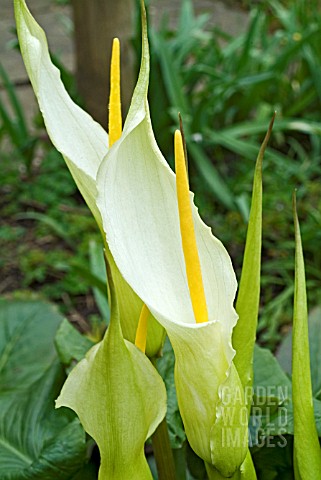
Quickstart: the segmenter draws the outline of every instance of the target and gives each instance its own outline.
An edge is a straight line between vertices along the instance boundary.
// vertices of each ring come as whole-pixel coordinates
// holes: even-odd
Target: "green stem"
[[[166,419],[165,417],[151,437],[152,441],[153,449],[157,467],[158,475],[158,480],[176,480],[175,466],[172,449],[171,449],[167,425]]]

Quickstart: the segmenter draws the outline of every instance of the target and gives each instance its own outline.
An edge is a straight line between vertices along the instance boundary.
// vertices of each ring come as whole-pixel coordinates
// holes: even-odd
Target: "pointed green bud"
[[[146,356],[136,347],[122,338],[114,288],[110,275],[109,282],[111,290],[112,305],[110,325],[103,340],[91,349],[83,360],[70,373],[56,402],[57,407],[65,406],[75,411],[86,431],[97,443],[101,457],[101,465],[99,473],[99,479],[130,480],[153,480],[144,453],[144,442],[150,437],[164,417],[166,412],[166,391],[162,379]]]

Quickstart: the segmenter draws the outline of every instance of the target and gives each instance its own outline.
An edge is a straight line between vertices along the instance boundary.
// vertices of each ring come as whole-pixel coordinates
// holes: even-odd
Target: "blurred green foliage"
[[[196,193],[196,201],[202,215],[229,250],[238,274],[241,267],[256,155],[274,110],[278,112],[273,135],[264,163],[264,214],[262,282],[262,304],[259,331],[260,342],[275,349],[292,319],[294,250],[291,203],[292,190],[298,186],[298,205],[306,263],[307,282],[310,306],[318,305],[321,277],[321,200],[320,196],[321,120],[321,46],[320,42],[321,14],[317,7],[317,1],[301,0],[296,2],[268,0],[235,2],[252,7],[249,29],[242,35],[235,38],[209,26],[207,14],[195,18],[191,1],[185,0],[182,4],[177,30],[172,30],[165,18],[158,31],[150,29],[152,67],[149,99],[155,133],[164,155],[172,162],[172,133],[178,124],[177,111],[182,113],[188,146],[191,187]],[[38,114],[32,129],[28,126],[14,87],[2,67],[0,73],[10,106],[0,103],[0,144],[1,150],[0,219],[0,293],[23,289],[37,290],[57,303],[72,317],[76,311],[91,323],[91,334],[97,341],[102,333],[101,317],[108,321],[103,278],[100,269],[100,236],[94,221],[79,194],[62,158],[51,146]],[[292,436],[287,436],[287,448],[252,448],[259,478],[292,478]],[[168,396],[172,404],[169,409],[175,448],[183,442],[180,422],[173,394]],[[193,478],[204,478],[205,474],[197,458],[186,445],[188,466]],[[165,348],[162,369],[168,385],[172,385],[172,359]],[[73,78],[63,69],[63,77],[70,92],[77,98]],[[94,289],[98,310],[93,301],[92,289]],[[77,317],[78,327],[87,328]],[[78,478],[89,478],[85,470]],[[136,43],[141,41],[138,27]],[[262,372],[268,371],[264,360]]]
[[[152,67],[149,99],[154,129],[159,144],[166,158],[172,160],[172,133],[178,124],[177,112],[182,114],[188,149],[191,186],[202,215],[212,227],[215,235],[223,241],[231,255],[238,275],[241,266],[251,194],[254,166],[259,147],[274,111],[277,115],[271,141],[264,160],[264,197],[262,283],[262,305],[259,332],[260,341],[274,349],[282,337],[282,326],[292,321],[292,306],[294,251],[291,199],[293,189],[298,188],[298,204],[306,263],[309,297],[311,306],[319,302],[321,256],[320,252],[321,232],[320,198],[321,154],[321,45],[319,40],[321,31],[321,14],[314,1],[282,2],[275,0],[260,2],[250,12],[249,26],[244,34],[235,37],[210,26],[209,15],[194,16],[192,1],[184,0],[182,5],[177,27],[174,31],[165,18],[158,31],[150,29]]]
[[[195,17],[191,0],[183,0],[176,30],[171,28],[167,18],[163,19],[158,30],[150,28],[151,58],[151,76],[149,99],[155,134],[165,157],[172,163],[172,133],[178,124],[177,113],[181,111],[188,146],[191,187],[196,193],[196,202],[203,217],[230,251],[238,276],[241,267],[250,201],[255,158],[273,112],[278,112],[269,148],[264,159],[264,216],[262,278],[262,303],[259,333],[261,343],[275,348],[292,317],[294,247],[291,205],[291,196],[294,188],[298,188],[298,206],[305,255],[310,306],[319,304],[321,252],[321,201],[319,192],[321,147],[320,105],[321,101],[321,46],[320,42],[321,14],[314,0],[291,2],[272,0],[251,3],[249,26],[245,33],[236,37],[211,26],[208,13]],[[2,67],[0,72],[10,106],[0,102],[0,132],[2,177],[0,188],[1,197],[0,266],[10,278],[1,291],[20,288],[38,289],[51,299],[62,301],[65,311],[80,303],[85,313],[82,299],[94,284],[88,269],[89,240],[100,241],[95,224],[82,201],[60,155],[50,145],[39,116],[35,116],[33,129],[28,126],[14,87]],[[78,100],[73,78],[55,57],[71,95]],[[136,50],[139,63],[140,32],[137,20]]]
[[[1,66],[0,72],[7,96],[8,102],[0,101],[1,182],[0,187],[1,202],[0,245],[1,250],[0,267],[3,273],[1,285],[1,292],[23,289],[40,290],[45,297],[59,302],[65,312],[82,307],[81,315],[97,313],[94,302],[90,301],[90,308],[82,298],[90,291],[92,280],[87,278],[89,258],[89,241],[95,239],[100,243],[100,237],[94,221],[82,200],[61,156],[51,145],[44,129],[40,114],[35,115],[33,126],[29,126],[14,87],[7,74]],[[74,85],[68,72],[64,71],[63,76],[67,81],[67,87],[74,93]]]

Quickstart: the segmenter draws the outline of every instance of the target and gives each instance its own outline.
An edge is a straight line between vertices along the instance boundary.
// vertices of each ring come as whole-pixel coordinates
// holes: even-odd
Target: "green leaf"
[[[271,121],[266,135],[261,147],[258,155],[255,169],[251,208],[246,241],[242,271],[237,300],[236,305],[236,310],[239,316],[239,319],[233,331],[233,345],[236,351],[234,362],[244,388],[251,387],[253,379],[253,350],[255,342],[258,317],[260,290],[261,255],[262,235],[262,163],[265,150],[271,134],[274,121],[274,116]]]
[[[312,384],[312,391],[315,398],[321,399],[321,352],[320,348],[321,342],[321,308],[319,305],[310,312],[308,319],[309,338],[310,354],[310,364]],[[290,375],[292,371],[292,327],[284,338],[281,345],[278,350],[277,357],[282,368]]]
[[[282,438],[278,437],[267,440],[261,447],[252,448],[252,455],[257,473],[259,479],[270,480],[293,480],[293,436],[287,435]]]
[[[5,480],[18,480],[22,479],[39,480],[54,480],[58,478],[62,480],[69,480],[70,476],[78,471],[84,462],[86,453],[85,434],[77,418],[73,419],[67,411],[58,412],[54,411],[54,400],[60,389],[64,379],[64,374],[59,363],[55,362],[42,376],[41,378],[18,394],[12,395],[5,394],[0,396],[0,479]]]
[[[53,341],[53,339],[60,324],[63,319],[54,307],[48,303],[40,301],[14,301],[0,300],[0,394],[27,388],[41,377],[46,370],[51,366],[56,357],[56,353]]]
[[[294,434],[292,392],[292,387],[291,380],[284,371],[277,360],[269,350],[256,345],[254,349],[254,381],[253,388],[254,394],[250,421],[251,445],[255,445],[260,443],[260,437],[264,437],[289,434]],[[317,429],[319,436],[321,436],[321,402],[317,400],[313,401],[314,411]]]
[[[92,463],[88,463],[74,476],[69,480],[97,480],[97,466]]]
[[[56,235],[65,241],[69,248],[73,248],[74,245],[65,229],[65,227],[61,225],[58,221],[46,214],[41,213],[33,211],[28,211],[28,212],[17,214],[16,218],[20,220],[24,220],[28,219],[35,220],[41,222],[50,228],[53,232]]]
[[[66,410],[58,412],[54,410],[54,401],[60,389],[65,377],[63,370],[56,357],[53,340],[54,335],[61,318],[52,307],[44,302],[24,301],[0,301],[0,353],[1,365],[0,376],[1,380],[0,403],[0,480],[69,480],[82,466],[85,460],[86,453],[85,434],[78,420]]]
[[[166,417],[171,445],[172,448],[177,449],[182,447],[186,439],[186,437],[181,417],[179,412],[174,379],[174,369],[175,359],[173,350],[168,339],[167,339],[164,344],[162,357],[157,360],[157,369],[165,382],[167,393],[167,410]]]
[[[292,414],[291,393],[291,382],[278,363],[276,359],[269,350],[255,345],[254,352],[254,369],[253,396],[250,422],[251,440],[251,445],[255,445],[260,443],[262,437],[280,435],[287,433],[293,433],[290,423]]]
[[[212,192],[223,205],[227,208],[232,210],[235,208],[234,197],[227,184],[221,176],[211,161],[201,148],[195,143],[191,142],[189,146],[189,150],[194,160],[195,167],[197,168]]]
[[[55,343],[58,354],[61,362],[65,365],[69,367],[74,361],[78,362],[84,358],[87,352],[94,344],[89,338],[83,335],[72,326],[68,320],[64,319],[61,324],[56,334],[55,339]]]
[[[196,454],[191,448],[187,442],[186,448],[186,452],[188,471],[192,477],[190,477],[194,480],[194,479],[199,480],[205,480],[208,478],[206,472],[204,461],[199,457]]]
[[[110,314],[110,308],[108,303],[107,294],[108,288],[107,283],[105,262],[102,245],[92,240],[89,245],[89,249],[90,265],[92,273],[98,278],[105,284],[105,291],[103,292],[96,287],[93,288],[94,296],[101,315],[107,325],[109,324]]]
[[[29,137],[25,116],[21,105],[18,98],[15,90],[14,85],[7,74],[2,64],[0,62],[0,77],[3,81],[3,85],[8,95],[10,102],[12,108],[15,114],[15,127],[19,136],[22,141],[26,141],[30,140],[30,135]]]
[[[296,480],[321,479],[321,452],[315,422],[312,398],[312,390],[310,368],[310,361],[308,331],[308,318],[304,262],[300,231],[299,223],[296,208],[296,198],[293,194],[293,209],[295,232],[295,281],[294,302],[293,325],[292,368],[293,400],[294,428],[294,470]]]
[[[276,398],[283,399],[283,401],[291,399],[291,381],[279,364],[277,360],[268,349],[255,345],[254,350],[254,375],[253,390],[256,397],[270,396]],[[268,390],[269,386],[273,389]]]

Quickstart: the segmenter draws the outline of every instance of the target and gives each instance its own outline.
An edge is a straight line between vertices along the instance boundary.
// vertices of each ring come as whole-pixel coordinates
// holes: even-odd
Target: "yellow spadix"
[[[185,262],[188,285],[196,323],[208,322],[208,315],[205,295],[202,277],[201,267],[198,252],[192,213],[188,179],[182,134],[176,129],[174,142],[177,196],[182,244]]]
[[[122,131],[121,97],[120,86],[120,43],[118,38],[114,38],[112,47],[112,51],[110,73],[110,86],[109,109],[109,119],[108,123],[109,131],[109,148],[121,137]]]

